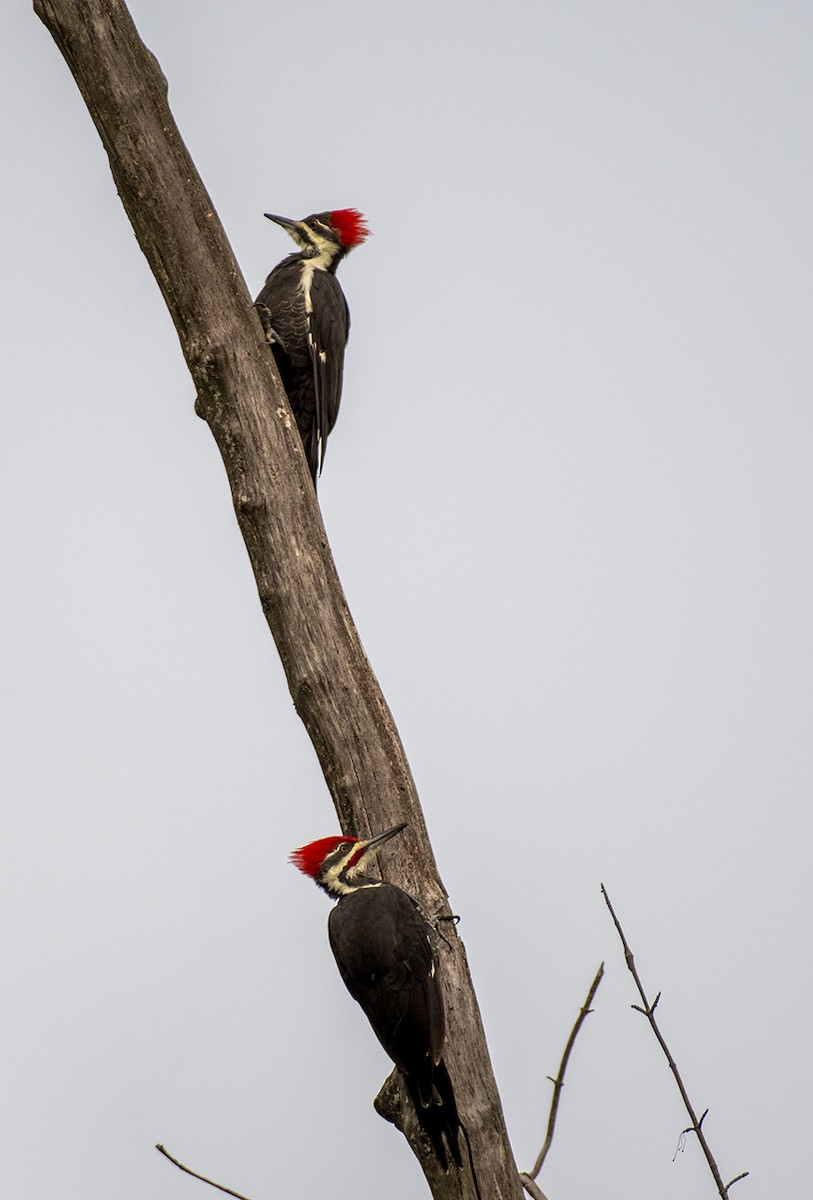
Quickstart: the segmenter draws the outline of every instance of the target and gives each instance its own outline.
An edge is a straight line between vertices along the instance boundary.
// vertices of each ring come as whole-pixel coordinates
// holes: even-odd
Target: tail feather
[[[442,1058],[434,1071],[432,1098],[428,1104],[423,1101],[417,1083],[408,1075],[404,1076],[419,1123],[429,1139],[444,1171],[448,1169],[448,1158],[447,1147],[458,1168],[462,1168],[462,1158],[459,1141],[459,1133],[462,1128],[457,1109],[453,1088],[444,1062]]]

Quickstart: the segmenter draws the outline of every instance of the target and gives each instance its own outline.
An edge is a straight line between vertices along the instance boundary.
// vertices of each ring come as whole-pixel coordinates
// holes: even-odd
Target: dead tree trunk
[[[382,856],[385,874],[419,898],[429,913],[445,908],[447,898],[434,860],[411,774],[395,725],[361,645],[336,572],[297,431],[243,279],[215,211],[178,132],[167,103],[167,84],[155,59],[142,43],[122,0],[35,0],[35,11],[48,28],[71,69],[107,151],[116,187],[169,308],[198,393],[198,406],[217,442],[229,479],[237,519],[248,550],[264,612],[281,657],[294,703],[315,747],[344,831],[361,836],[407,820],[408,854]],[[464,950],[449,924],[449,948],[442,947],[449,1031],[446,1057],[469,1134],[484,1200],[519,1200],[522,1190],[510,1148]],[[424,1167],[434,1196],[443,1200],[470,1200],[474,1195],[469,1173],[444,1175],[421,1152],[403,1092],[391,1078],[378,1100],[379,1110],[404,1129]]]

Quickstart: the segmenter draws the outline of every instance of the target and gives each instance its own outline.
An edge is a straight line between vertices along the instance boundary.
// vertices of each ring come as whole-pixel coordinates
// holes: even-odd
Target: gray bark
[[[166,301],[197,391],[197,408],[211,429],[226,467],[238,523],[248,550],[263,610],[279,651],[294,704],[312,740],[344,831],[361,837],[406,820],[410,828],[382,856],[383,874],[417,897],[428,912],[449,911],[407,760],[391,715],[360,642],[338,579],[295,423],[244,282],[218,218],[177,129],[167,104],[167,85],[157,61],[141,42],[126,6],[118,0],[35,0],[34,6],[69,65],[107,151],[116,187]],[[511,1152],[464,949],[450,922],[445,922],[441,950],[448,1019],[447,1061],[471,1141],[483,1200],[519,1200],[523,1192]],[[402,1089],[392,1077],[379,1096],[378,1109],[405,1132],[438,1200],[473,1200],[470,1172],[442,1174],[423,1147]]]

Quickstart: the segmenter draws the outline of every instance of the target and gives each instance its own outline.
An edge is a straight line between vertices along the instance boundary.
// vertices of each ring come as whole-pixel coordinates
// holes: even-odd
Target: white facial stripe
[[[365,868],[365,856],[349,871],[346,878],[342,878],[342,874],[357,851],[358,847],[354,844],[325,870],[323,870],[319,881],[321,885],[330,895],[337,896],[348,895],[358,890],[382,886],[380,881],[374,881],[358,883],[352,883],[353,877],[358,874],[363,876]]]
[[[312,257],[307,261],[323,268],[327,268],[339,252],[340,247],[334,238],[322,235],[319,230],[306,226],[300,226],[299,238],[302,245],[311,251]]]

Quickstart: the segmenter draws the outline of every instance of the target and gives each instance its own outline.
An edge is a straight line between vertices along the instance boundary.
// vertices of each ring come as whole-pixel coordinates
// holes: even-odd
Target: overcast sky
[[[736,1199],[809,1196],[813,646],[813,365],[813,8],[790,0],[682,3],[413,0],[409,5],[132,0],[133,18],[169,78],[171,107],[254,293],[291,243],[262,217],[358,205],[375,233],[340,269],[353,316],[342,410],[319,489],[322,511],[351,608],[404,740],[475,980],[517,1161],[529,1168],[544,1136],[551,1084],[568,1033],[600,960],[607,973],[572,1060],[553,1149],[539,1181],[551,1200],[712,1200],[716,1189],[693,1139],[675,1155],[686,1120],[668,1068],[644,1022],[598,884],[607,884],[686,1080],[725,1179],[750,1169]],[[193,412],[194,391],[160,295],[123,212],[98,137],[64,61],[27,3],[4,4],[0,13],[3,202],[2,662],[2,746],[0,1196],[14,1200],[202,1200],[205,1189],[159,1158],[154,1143],[255,1200],[425,1196],[421,1173],[399,1136],[370,1107],[388,1063],[338,976],[325,937],[329,901],[286,862],[290,848],[338,829],[329,797],[264,623],[214,441]]]

